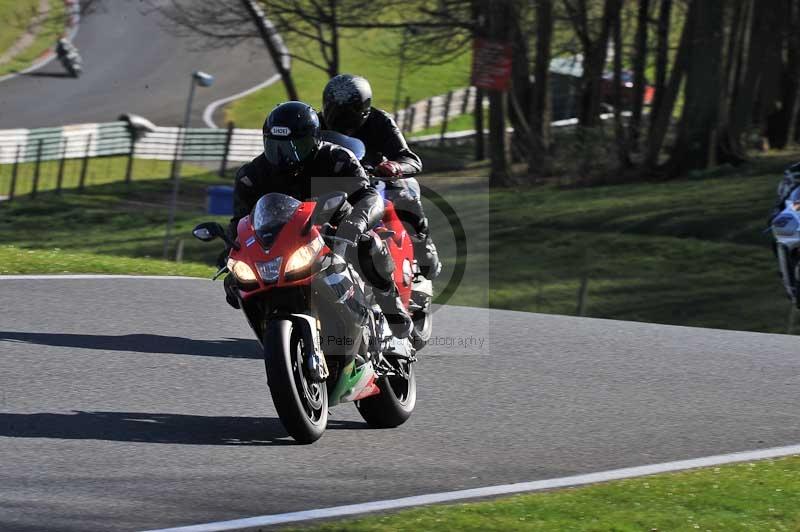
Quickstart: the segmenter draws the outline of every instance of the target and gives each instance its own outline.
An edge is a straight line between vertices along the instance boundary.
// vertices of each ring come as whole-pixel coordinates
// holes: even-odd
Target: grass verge
[[[0,54],[2,54],[16,42],[25,32],[32,19],[37,15],[39,0],[0,0],[0,22],[5,30],[0,35]]]
[[[370,80],[374,96],[373,105],[392,112],[400,64],[398,54],[391,53],[402,41],[402,35],[395,31],[379,29],[347,33],[341,37],[341,72],[361,75]],[[413,102],[469,85],[470,71],[470,54],[466,53],[458,59],[444,65],[417,67],[407,66],[403,77],[400,101],[401,108],[407,96]],[[235,122],[238,127],[260,128],[264,118],[274,106],[288,99],[282,83],[278,82],[237,101],[226,108],[226,120]],[[292,63],[292,71],[299,96],[302,100],[319,109],[321,105],[321,95],[328,78],[323,71],[296,60]],[[301,49],[304,44],[290,38],[286,45],[291,49]],[[316,52],[308,52],[314,61],[321,62]]]
[[[84,185],[89,187],[124,180],[128,162],[127,156],[117,156],[113,157],[89,158],[86,168]],[[132,181],[163,179],[170,175],[172,162],[147,159],[135,159],[132,168]],[[40,166],[37,191],[42,192],[56,190],[60,165],[60,161],[43,161]],[[78,189],[83,169],[83,159],[66,159],[64,165],[62,176],[62,189]],[[33,188],[36,163],[22,163],[18,165],[15,189],[15,195],[29,194]],[[0,165],[0,196],[9,196],[14,169],[12,164]],[[182,176],[194,176],[207,173],[207,170],[197,166],[183,164],[181,171]]]
[[[645,183],[572,189],[555,184],[487,192],[485,178],[470,177],[486,173],[484,167],[468,167],[458,172],[423,178],[423,182],[445,197],[477,229],[468,237],[470,270],[451,303],[557,314],[577,314],[582,281],[586,282],[585,316],[766,332],[787,333],[790,329],[790,306],[780,284],[768,234],[762,234],[782,169],[800,157],[798,152],[761,157],[737,169],[730,168],[684,180],[661,183]],[[449,242],[442,241],[441,255],[453,258],[455,251]],[[438,218],[433,222],[434,234],[445,223]],[[800,333],[799,323],[791,329]]]
[[[57,40],[64,30],[65,20],[65,8],[62,0],[49,0],[50,11],[35,36],[33,42],[8,62],[0,65],[0,75],[22,71],[47,51],[54,46]],[[27,22],[37,13],[39,0],[0,0],[0,20],[4,28],[0,43],[0,50],[4,50],[2,43],[8,40],[11,33],[17,34],[6,46],[10,46],[27,28]],[[5,18],[6,13],[9,18]]]
[[[486,166],[467,164],[461,171],[424,176],[421,181],[452,207],[467,227],[466,274],[449,303],[559,314],[576,314],[581,283],[587,287],[583,311],[586,316],[670,324],[782,333],[800,331],[777,276],[769,236],[762,233],[780,171],[800,153],[764,156],[738,169],[726,169],[680,181],[581,188],[568,188],[553,184],[489,192],[485,182]],[[24,198],[0,206],[0,236],[3,273],[80,272],[209,274],[219,248],[194,241],[188,231],[205,218],[205,187],[224,181],[195,167],[183,181],[177,232],[185,238],[184,265],[160,264],[169,192],[168,163],[146,173],[148,162],[135,167],[144,174],[129,188],[122,184],[92,184],[84,193],[42,194],[35,200]],[[433,201],[426,205],[446,268],[438,288],[442,290],[456,266],[455,242],[447,237],[448,223]],[[465,159],[469,146],[449,148],[442,158]],[[436,158],[425,152],[421,153],[432,173],[436,171]],[[153,260],[140,263],[128,262],[140,258]],[[68,254],[92,254],[72,259]],[[110,163],[98,160],[99,169]],[[109,167],[124,163],[124,157]],[[40,261],[36,253],[46,253]]]
[[[206,188],[211,185],[230,182],[195,167],[185,166],[174,233],[176,239],[184,239],[184,260],[180,264],[162,260],[171,184],[161,172],[147,174],[130,186],[117,182],[87,186],[83,193],[68,189],[62,194],[44,193],[34,199],[23,196],[11,202],[0,202],[0,274],[64,273],[100,273],[209,276],[213,273],[212,263],[222,247],[200,243],[191,237],[191,230],[199,221],[214,220],[226,222],[226,218],[205,215]],[[169,256],[174,257],[176,244],[175,240],[169,244]],[[155,166],[163,171],[167,167]]]
[[[515,496],[494,501],[433,506],[399,512],[325,524],[296,530],[368,532],[373,531],[412,531],[421,530],[502,531],[513,530],[546,531],[648,531],[666,530],[737,531],[741,530],[786,531],[800,530],[800,506],[797,501],[800,484],[800,457],[783,458],[625,480],[584,487]]]

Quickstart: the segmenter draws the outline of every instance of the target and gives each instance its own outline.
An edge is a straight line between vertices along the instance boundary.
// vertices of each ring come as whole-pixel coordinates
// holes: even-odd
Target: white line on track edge
[[[214,532],[231,531],[318,519],[350,516],[371,512],[392,510],[416,506],[537,491],[556,488],[571,487],[669,472],[747,461],[781,457],[800,454],[800,445],[733,453],[680,461],[675,461],[551,479],[430,494],[395,499],[270,515],[172,528],[152,530],[147,532]]]
[[[218,127],[213,119],[213,115],[216,111],[218,107],[234,100],[241,98],[270,85],[281,79],[279,74],[275,74],[264,82],[251,88],[231,96],[217,100],[209,104],[205,109],[203,113],[203,120],[208,127],[216,129]]]

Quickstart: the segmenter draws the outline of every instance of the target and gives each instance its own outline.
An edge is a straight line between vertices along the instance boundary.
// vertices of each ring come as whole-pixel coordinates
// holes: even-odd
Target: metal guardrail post
[[[472,89],[471,87],[467,87],[467,88],[463,90],[462,96],[461,106],[461,110],[460,114],[465,114],[468,112],[470,96]]]
[[[163,257],[166,261],[169,257],[169,251],[172,240],[172,231],[174,226],[180,180],[180,163],[183,153],[181,149],[186,140],[185,137],[189,129],[178,126],[175,147],[171,172],[172,186],[172,191],[168,216],[168,220],[165,235],[164,242]]]
[[[453,95],[453,91],[451,89],[447,94],[445,99],[443,121],[441,126],[440,139],[440,143],[444,143],[447,130],[449,117],[449,113]]]
[[[125,179],[125,184],[130,185],[132,178],[132,172],[133,168],[134,158],[136,143],[136,137],[135,132],[133,128],[128,128],[129,133],[130,137],[129,142],[129,151],[128,158],[126,166]]]
[[[36,159],[34,168],[33,183],[31,194],[31,198],[36,197],[37,194],[40,176],[41,162],[42,151],[43,145],[43,139],[39,139],[37,143]]]
[[[425,115],[424,128],[426,129],[430,128],[431,122],[431,116],[433,104],[433,98],[429,98],[427,101]]]
[[[61,195],[62,189],[64,172],[68,140],[67,138],[63,138],[61,156],[58,170],[56,188],[56,193]]]
[[[485,147],[483,111],[483,100],[484,98],[483,89],[479,88],[476,88],[475,95],[475,105],[474,112],[476,136],[475,137],[475,160],[480,161],[485,158]]]
[[[409,117],[411,113],[411,102],[410,97],[407,96],[405,100],[404,113],[402,131],[407,132],[409,129],[410,125],[409,121]]]
[[[12,174],[9,193],[8,201],[12,201],[14,198],[16,188],[16,184],[18,175],[18,171],[21,149],[21,145],[17,145],[15,158],[14,163],[12,169]]]
[[[82,166],[80,176],[78,190],[83,191],[87,174],[90,159],[89,157],[91,148],[92,136],[91,134],[87,136],[87,140],[84,157],[82,162]]]
[[[221,163],[218,175],[221,177],[224,177],[231,146],[232,137],[234,129],[234,123],[229,121],[227,128],[226,138],[225,142],[225,146]]]

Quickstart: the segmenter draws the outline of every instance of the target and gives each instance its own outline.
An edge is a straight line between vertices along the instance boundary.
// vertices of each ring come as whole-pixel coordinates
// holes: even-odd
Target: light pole
[[[174,225],[176,207],[179,190],[180,174],[183,151],[176,149],[176,158],[172,167],[172,176],[173,186],[169,210],[169,214],[164,243],[164,259],[168,259],[169,253],[171,236]],[[196,86],[209,87],[214,83],[214,76],[201,71],[192,72],[190,89],[182,128],[178,133],[176,143],[182,148],[185,144],[191,116],[191,110]]]

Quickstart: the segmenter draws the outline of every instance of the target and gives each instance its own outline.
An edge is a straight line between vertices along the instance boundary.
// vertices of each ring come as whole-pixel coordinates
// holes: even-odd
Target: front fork
[[[786,291],[793,303],[798,304],[798,279],[795,278],[797,273],[789,252],[786,246],[777,242],[776,251],[782,280]]]

